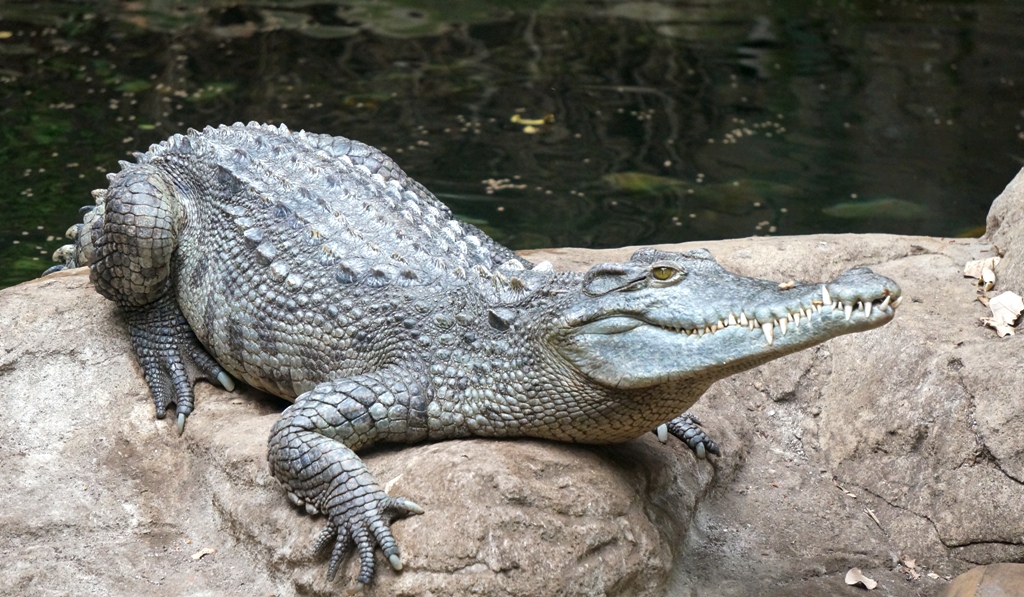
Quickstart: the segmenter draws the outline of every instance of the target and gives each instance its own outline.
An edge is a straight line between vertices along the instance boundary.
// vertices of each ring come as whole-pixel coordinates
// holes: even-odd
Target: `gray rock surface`
[[[763,238],[703,243],[732,271],[776,279],[824,279],[859,263],[900,281],[906,298],[895,321],[878,330],[837,339],[716,384],[694,409],[725,453],[710,463],[698,461],[678,443],[662,447],[652,435],[620,446],[594,448],[534,441],[469,440],[369,452],[365,460],[378,479],[426,507],[427,513],[395,524],[406,568],[400,575],[383,568],[370,595],[852,595],[864,590],[844,585],[844,574],[854,566],[879,582],[875,595],[935,595],[974,564],[1024,560],[1024,374],[1020,336],[1001,339],[977,322],[986,313],[971,282],[960,274],[965,261],[991,254],[991,242],[1005,253],[996,290],[1024,291],[1024,174],[993,204],[988,238],[946,239],[878,235]],[[185,435],[177,437],[171,421],[155,421],[147,389],[129,351],[126,330],[110,303],[91,290],[85,271],[72,271],[0,291],[0,440],[6,460],[1,472],[0,583],[12,595],[254,595],[331,594],[344,590],[346,578],[328,584],[325,560],[307,554],[323,522],[292,508],[265,465],[266,437],[284,402],[249,390],[230,394],[201,383]],[[632,249],[604,251],[563,249],[531,252],[530,258],[576,268],[626,258]],[[342,572],[351,577],[356,565],[350,560]]]
[[[942,594],[942,597],[1024,597],[1024,564],[1005,563],[976,567],[954,579]]]
[[[1024,221],[1024,203],[1019,199],[1024,193],[1024,168],[1008,185],[1000,197],[995,200],[987,218],[985,239],[997,247],[999,252],[1011,255],[1010,259],[1006,260],[997,267],[997,273],[1007,288],[1024,288],[1024,259],[1011,257],[1024,254],[1024,227],[1019,224]],[[1017,293],[1024,295],[1024,291]]]

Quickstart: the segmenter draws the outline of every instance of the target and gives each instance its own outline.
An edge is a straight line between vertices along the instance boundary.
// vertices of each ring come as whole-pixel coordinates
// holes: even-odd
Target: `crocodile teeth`
[[[832,304],[832,299],[825,285],[822,285],[822,292],[823,304]]]
[[[734,326],[738,325],[737,319],[736,318],[734,314],[730,313],[728,319],[728,325],[730,326]]]
[[[747,325],[749,330],[754,330],[755,328],[760,326],[759,321],[758,323],[756,319],[752,319],[748,321]]]
[[[892,297],[887,295],[880,305],[879,309],[883,311],[889,306]]]
[[[747,326],[749,322],[745,314],[741,312],[739,323],[744,326]]]
[[[903,298],[902,296],[893,301],[892,306],[893,310],[894,309],[898,308],[902,302]]]
[[[865,317],[870,317],[873,305],[873,301],[863,301],[863,308]]]
[[[800,323],[802,315],[803,315],[802,311],[798,311],[793,317],[794,317],[794,327],[798,327]]]
[[[783,335],[786,335],[788,326],[788,318],[779,318],[777,321],[781,331]]]
[[[851,319],[852,315],[853,307],[852,303],[844,305],[844,310],[845,318],[848,322]]]
[[[761,328],[767,341],[769,345],[773,345],[773,330],[774,326],[772,322],[767,322],[763,324],[762,323]]]

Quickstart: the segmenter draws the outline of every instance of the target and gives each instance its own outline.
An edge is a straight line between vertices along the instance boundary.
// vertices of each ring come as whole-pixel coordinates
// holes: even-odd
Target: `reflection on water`
[[[24,4],[0,7],[0,181],[0,287],[39,275],[91,189],[105,185],[104,173],[127,155],[186,128],[253,119],[347,136],[379,146],[456,211],[514,249],[547,246],[612,246],[772,234],[871,231],[955,236],[981,227],[990,201],[1022,165],[1024,141],[1024,4],[1016,0],[908,2],[833,2],[736,0],[696,4],[665,2],[352,1],[303,5],[268,0],[210,8],[204,3],[130,2],[101,5]]]

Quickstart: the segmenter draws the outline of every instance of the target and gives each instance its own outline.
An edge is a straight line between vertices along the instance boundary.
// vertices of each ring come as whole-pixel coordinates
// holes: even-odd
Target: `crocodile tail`
[[[82,223],[77,223],[70,227],[64,235],[74,243],[61,246],[53,253],[53,260],[58,264],[46,270],[44,276],[55,272],[89,265],[94,260],[95,242],[102,230],[106,193],[106,189],[98,189],[91,192],[97,204],[84,206],[79,211],[82,218]]]

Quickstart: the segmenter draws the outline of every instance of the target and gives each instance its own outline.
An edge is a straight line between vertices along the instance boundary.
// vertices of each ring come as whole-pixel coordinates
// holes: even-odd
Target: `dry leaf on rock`
[[[871,508],[864,508],[864,512],[869,515],[869,516],[875,523],[880,529],[884,530],[881,523]]]
[[[995,329],[1000,338],[1014,334],[1014,325],[1024,308],[1024,299],[1015,293],[1007,291],[989,300],[989,307],[992,311],[992,317],[982,318],[984,324]]]
[[[903,566],[906,568],[908,576],[913,580],[918,580],[921,575],[916,569],[916,560],[912,559],[906,559],[902,561]]]
[[[216,552],[215,548],[206,547],[195,553],[190,556],[194,560],[199,560],[204,556],[212,554]]]
[[[1008,324],[1014,324],[1022,311],[1024,311],[1024,299],[1019,295],[1013,292],[1007,291],[995,297],[990,300],[990,306],[995,317],[1002,319]]]
[[[994,286],[995,280],[994,266],[1000,261],[1000,257],[991,257],[986,259],[971,261],[966,264],[964,270],[964,276],[974,278],[979,280],[979,285],[982,285],[985,291],[989,290]]]
[[[859,584],[863,586],[868,590],[872,590],[877,587],[877,582],[870,578],[865,576],[859,568],[852,568],[846,573],[845,580],[846,584],[851,586]]]
[[[838,482],[834,477],[833,479],[833,483],[835,487],[841,491],[847,496],[856,499],[857,495],[847,490],[842,486]]]

